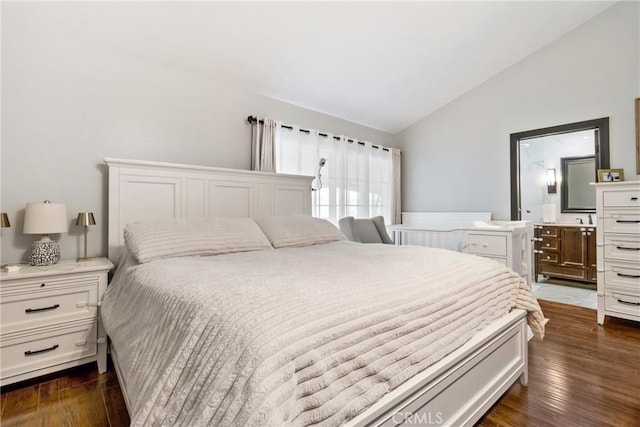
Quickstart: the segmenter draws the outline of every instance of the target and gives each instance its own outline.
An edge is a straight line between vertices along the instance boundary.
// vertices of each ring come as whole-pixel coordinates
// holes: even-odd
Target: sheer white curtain
[[[376,148],[369,142],[329,134],[322,136],[314,129],[302,133],[295,125],[292,130],[281,128],[276,132],[276,172],[316,176],[313,185],[313,216],[327,219],[337,224],[338,219],[347,216],[365,218],[382,215],[387,223],[399,222],[395,213],[396,203],[393,154],[395,149]],[[321,158],[326,159],[326,165],[319,172],[319,162]]]
[[[251,169],[256,171],[275,172],[275,156],[274,151],[275,147],[276,131],[280,124],[273,120],[266,117],[264,119],[256,118],[256,122],[252,123],[251,154]]]
[[[392,167],[393,171],[392,192],[391,212],[392,224],[399,224],[402,222],[401,213],[401,151],[393,147],[390,151],[392,155]]]

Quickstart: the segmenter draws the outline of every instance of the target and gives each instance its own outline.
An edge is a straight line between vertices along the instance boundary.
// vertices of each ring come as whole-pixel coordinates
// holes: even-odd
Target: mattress
[[[104,297],[100,316],[117,352],[130,403],[132,425],[319,426],[338,426],[364,411],[384,395],[465,343],[475,334],[514,308],[527,309],[529,326],[540,339],[544,332],[544,320],[536,300],[520,277],[500,264],[485,258],[433,248],[384,245],[366,245],[342,241],[297,248],[272,249],[204,257],[178,257],[137,264],[131,258],[120,265]]]

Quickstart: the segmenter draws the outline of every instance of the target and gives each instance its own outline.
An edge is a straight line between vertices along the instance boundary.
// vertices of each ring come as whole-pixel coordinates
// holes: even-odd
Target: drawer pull
[[[25,313],[32,313],[50,310],[53,310],[58,308],[60,307],[59,303],[48,307],[45,307],[33,309],[31,308],[25,309]]]
[[[616,220],[617,223],[640,223],[640,220]]]
[[[635,275],[620,273],[616,273],[617,275],[621,277],[632,278],[640,278],[640,275]]]
[[[636,306],[640,306],[640,302],[630,302],[619,299],[617,299],[618,302],[622,304],[624,304]]]
[[[632,201],[637,201],[638,199],[638,197],[634,197],[636,196],[632,197],[629,199]]]
[[[50,347],[44,349],[31,351],[25,351],[24,354],[26,356],[30,356],[46,352],[55,350],[56,349],[60,346],[58,345],[57,344]]]
[[[620,250],[635,251],[640,251],[640,247],[636,248],[631,248],[620,246],[616,246],[616,249]]]

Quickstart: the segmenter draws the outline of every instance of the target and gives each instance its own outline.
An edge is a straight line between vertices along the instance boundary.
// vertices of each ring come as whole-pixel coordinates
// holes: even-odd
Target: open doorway
[[[596,182],[596,169],[608,167],[608,118],[588,121],[511,134],[512,220],[530,220],[534,225],[535,234],[531,262],[534,267],[533,291],[539,298],[595,308],[596,269],[595,188],[589,183]]]

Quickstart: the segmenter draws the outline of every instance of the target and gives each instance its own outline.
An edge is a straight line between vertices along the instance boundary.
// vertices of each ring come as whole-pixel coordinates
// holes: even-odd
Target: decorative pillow
[[[267,236],[274,248],[293,247],[299,247],[341,240],[347,240],[343,233],[332,224],[326,220],[309,216],[299,215],[293,216],[276,216],[261,218],[256,221],[266,236]]]
[[[124,231],[125,245],[138,262],[144,263],[159,259],[171,257],[217,255],[227,253],[272,249],[268,240],[256,223],[250,218],[203,218],[190,220],[184,219],[175,219],[152,222],[128,224]]]

